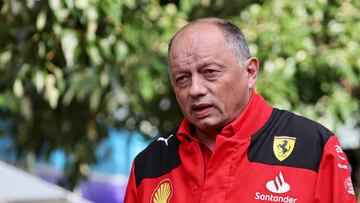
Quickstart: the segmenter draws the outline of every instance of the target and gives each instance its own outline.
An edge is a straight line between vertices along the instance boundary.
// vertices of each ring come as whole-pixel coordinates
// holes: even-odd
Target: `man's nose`
[[[207,90],[205,85],[204,82],[205,81],[202,81],[200,77],[196,76],[193,76],[192,79],[190,88],[189,92],[189,96],[193,98],[197,98],[205,95]]]

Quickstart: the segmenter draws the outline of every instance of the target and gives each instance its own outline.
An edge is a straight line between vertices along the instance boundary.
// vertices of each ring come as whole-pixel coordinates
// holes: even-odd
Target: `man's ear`
[[[250,57],[245,63],[245,71],[247,72],[248,80],[249,89],[253,89],[255,86],[256,81],[257,79],[259,68],[259,60],[255,57]]]

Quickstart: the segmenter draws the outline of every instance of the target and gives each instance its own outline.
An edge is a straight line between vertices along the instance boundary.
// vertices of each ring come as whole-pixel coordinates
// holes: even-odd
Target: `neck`
[[[208,146],[212,151],[213,149],[215,144],[216,138],[216,136],[221,132],[221,128],[220,130],[217,130],[205,131],[195,127],[194,132],[194,136],[197,138],[202,142]]]

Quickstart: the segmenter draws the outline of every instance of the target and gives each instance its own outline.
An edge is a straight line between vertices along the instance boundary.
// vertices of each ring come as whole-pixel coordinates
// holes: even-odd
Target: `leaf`
[[[99,91],[95,91],[91,93],[90,98],[90,108],[94,113],[98,108],[100,103],[101,97],[101,92]]]
[[[42,11],[38,14],[36,22],[36,27],[38,31],[44,30],[42,29],[45,27],[47,19],[46,15],[46,11]]]
[[[89,55],[89,57],[92,63],[96,65],[100,65],[103,61],[103,60],[100,54],[98,47],[97,47],[94,45],[89,45],[87,48],[87,52]]]
[[[71,29],[65,29],[62,34],[61,37],[61,42],[63,53],[65,57],[66,63],[68,67],[72,67],[75,63],[76,57],[76,50],[78,47],[79,42],[75,31]]]
[[[154,88],[153,81],[146,67],[141,67],[143,68],[139,68],[139,69],[137,72],[139,86],[139,90],[141,95],[145,101],[150,101],[154,95]]]
[[[2,67],[11,60],[12,56],[13,55],[11,51],[5,51],[1,53],[0,56],[0,69],[1,71]]]
[[[95,41],[96,37],[96,32],[98,28],[98,20],[99,16],[98,12],[95,7],[91,7],[85,10],[85,14],[87,17],[88,22],[87,26],[86,35],[88,40],[91,41]]]
[[[51,108],[56,108],[58,104],[58,100],[60,95],[59,90],[55,87],[56,81],[55,75],[49,74],[47,76],[46,74],[45,87],[45,97],[48,101],[50,105]]]
[[[68,10],[64,8],[62,0],[49,0],[49,5],[52,11],[55,15],[58,21],[60,22],[64,22],[68,16],[69,15],[69,11]]]
[[[87,0],[74,0],[75,6],[77,8],[81,10],[83,10],[89,7],[89,1]]]
[[[41,93],[43,90],[45,86],[45,76],[43,72],[41,71],[36,71],[35,75],[33,79],[33,82],[35,86],[38,93]]]
[[[20,100],[20,105],[21,113],[25,118],[25,119],[30,121],[31,120],[33,116],[33,112],[31,104],[31,100],[27,97],[25,97]]]
[[[123,0],[102,0],[101,3],[101,7],[105,14],[112,22],[112,23],[116,25],[120,23],[122,15],[122,10]]]
[[[14,82],[13,87],[13,91],[16,96],[20,98],[24,95],[24,88],[22,83],[20,79],[17,78]]]
[[[123,62],[123,60],[125,60],[127,55],[128,55],[129,50],[127,44],[124,42],[119,40],[119,41],[116,42],[115,47],[115,55],[117,62]]]

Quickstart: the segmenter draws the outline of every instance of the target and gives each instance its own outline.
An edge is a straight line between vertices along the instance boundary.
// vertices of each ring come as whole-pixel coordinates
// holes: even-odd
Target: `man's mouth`
[[[192,111],[193,111],[196,118],[199,118],[197,119],[203,118],[209,115],[209,111],[212,106],[211,104],[206,103],[203,103],[199,104],[195,104],[191,105]]]

